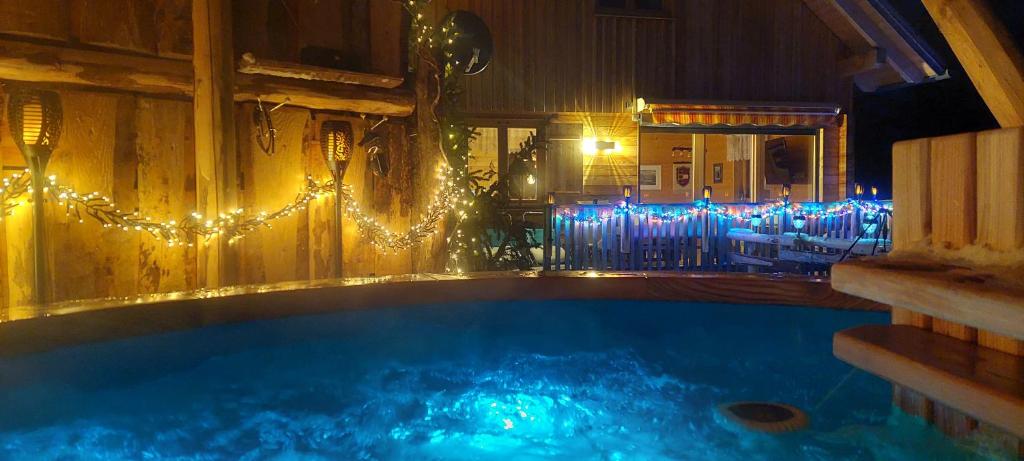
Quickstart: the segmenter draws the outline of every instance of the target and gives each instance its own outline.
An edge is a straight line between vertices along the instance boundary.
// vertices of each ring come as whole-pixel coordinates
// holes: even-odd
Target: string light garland
[[[437,84],[437,94],[430,107],[433,118],[438,124],[440,148],[450,169],[450,175],[453,225],[447,238],[449,256],[446,265],[446,271],[460,274],[470,270],[483,269],[481,261],[484,260],[482,249],[488,243],[476,237],[481,232],[471,224],[479,221],[481,215],[471,186],[471,175],[469,171],[470,144],[476,133],[458,112],[460,98],[462,94],[461,74],[456,67],[460,64],[448,45],[453,45],[460,35],[454,23],[454,17],[450,16],[438,27],[429,22],[424,12],[431,0],[405,0],[403,4],[411,17],[409,34],[410,66],[414,68],[419,61],[430,66]],[[439,116],[438,107],[444,110]]]
[[[172,246],[191,246],[199,242],[207,244],[214,238],[226,238],[233,243],[259,228],[272,227],[272,222],[306,209],[310,202],[336,194],[333,180],[318,182],[307,176],[306,185],[293,201],[274,211],[249,214],[242,207],[211,219],[195,212],[180,220],[159,221],[138,212],[123,211],[109,198],[97,192],[82,194],[68,186],[58,183],[56,176],[50,175],[44,192],[64,209],[68,217],[82,223],[87,216],[99,222],[103,227],[148,233]],[[344,213],[356,222],[360,235],[381,251],[394,253],[410,248],[436,232],[439,224],[452,208],[452,184],[447,166],[438,169],[438,186],[419,222],[411,226],[409,231],[401,233],[391,231],[361,209],[352,194],[350,186],[342,185],[340,198],[345,204]],[[0,191],[4,215],[9,215],[13,209],[22,204],[21,197],[32,193],[28,170],[3,179],[3,187]]]
[[[31,175],[28,169],[21,173],[16,173],[2,180],[2,187],[0,187],[0,205],[3,205],[0,209],[0,221],[12,214],[14,209],[25,203],[20,200],[21,195],[32,194],[31,179]]]
[[[690,205],[637,205],[620,201],[610,212],[583,211],[566,208],[560,211],[561,218],[595,222],[604,221],[616,216],[631,215],[650,216],[656,219],[669,221],[710,214],[715,214],[729,218],[744,221],[760,221],[771,216],[790,214],[816,219],[841,217],[856,212],[862,212],[868,217],[892,212],[891,205],[885,202],[848,199],[843,201],[826,204],[814,203],[796,203],[785,201],[779,201],[767,204],[733,205],[728,206],[715,204],[708,201],[700,201]]]

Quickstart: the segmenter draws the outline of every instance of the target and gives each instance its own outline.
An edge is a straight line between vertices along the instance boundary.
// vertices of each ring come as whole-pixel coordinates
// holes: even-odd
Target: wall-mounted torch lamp
[[[864,192],[864,188],[861,184],[857,183],[856,185],[855,183],[855,196],[857,200],[861,200]]]
[[[871,188],[872,200],[873,200],[877,201],[878,189],[876,186],[872,186]]]
[[[784,184],[782,190],[782,192],[784,204],[788,206],[790,199],[792,190],[791,189],[791,185],[789,184]]]
[[[710,202],[712,195],[712,187],[710,186],[704,186],[703,191],[703,196],[704,204],[706,208],[710,206]]]
[[[330,169],[334,180],[335,197],[334,206],[334,218],[336,224],[333,228],[332,238],[337,248],[337,253],[333,259],[333,267],[336,277],[342,277],[342,238],[343,206],[342,199],[343,178],[352,156],[353,137],[351,124],[345,121],[329,120],[322,122],[320,130],[320,141],[322,154]]]
[[[49,274],[47,262],[44,201],[46,192],[48,186],[45,173],[50,158],[57,145],[61,133],[62,111],[59,95],[55,92],[20,89],[11,93],[8,107],[11,133],[14,141],[26,159],[32,178],[34,262],[34,302],[42,304],[50,301]]]
[[[629,203],[631,197],[632,191],[632,186],[630,185],[625,185],[623,188],[623,196],[625,203]]]

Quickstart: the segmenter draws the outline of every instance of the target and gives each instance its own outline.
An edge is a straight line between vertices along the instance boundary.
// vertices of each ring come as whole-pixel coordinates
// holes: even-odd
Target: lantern
[[[798,235],[805,226],[807,218],[803,214],[800,214],[793,216],[792,221],[794,228],[798,231]]]
[[[342,199],[343,195],[343,184],[342,180],[352,155],[353,136],[351,124],[345,121],[329,120],[321,123],[320,134],[321,152],[330,169],[334,179],[335,198],[334,203],[334,217],[336,224],[332,229],[332,239],[337,247],[336,255],[332,260],[333,273],[339,276],[342,272],[342,239],[343,207]]]
[[[336,181],[340,181],[344,174],[351,157],[352,145],[353,136],[351,126],[348,122],[332,120],[322,122],[320,132],[320,142],[322,154],[335,175]]]
[[[44,194],[48,186],[45,177],[46,167],[61,134],[62,110],[59,95],[53,92],[22,89],[11,92],[8,108],[12,138],[25,158],[32,176],[33,223],[34,277],[34,301],[40,304],[48,302],[49,298],[47,258],[46,253]]]

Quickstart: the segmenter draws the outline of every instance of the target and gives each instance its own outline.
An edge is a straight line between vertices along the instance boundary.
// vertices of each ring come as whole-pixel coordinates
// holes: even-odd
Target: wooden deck
[[[1024,437],[1024,358],[986,348],[937,333],[906,325],[869,325],[854,328],[837,333],[834,338],[834,354],[840,359],[901,386],[906,386],[971,416],[999,427],[1018,437]]]

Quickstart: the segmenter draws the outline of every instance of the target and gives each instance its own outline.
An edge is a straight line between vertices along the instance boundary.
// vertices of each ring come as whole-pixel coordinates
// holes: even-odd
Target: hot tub
[[[831,355],[832,333],[850,326],[889,321],[885,313],[794,307],[627,300],[531,301],[412,305],[243,322],[76,346],[0,359],[0,460],[110,459],[449,460],[499,459],[557,460],[968,459],[973,456],[922,422],[892,410],[890,384],[843,364]],[[736,426],[716,410],[722,403],[751,400],[787,403],[808,413],[809,428],[786,434],[760,434]]]

